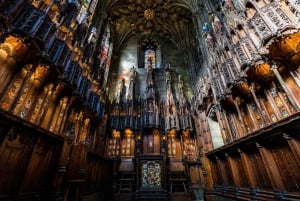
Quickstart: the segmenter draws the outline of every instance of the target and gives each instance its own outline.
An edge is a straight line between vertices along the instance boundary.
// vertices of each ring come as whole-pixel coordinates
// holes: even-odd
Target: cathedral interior
[[[0,0],[0,201],[205,201],[300,201],[300,9],[300,0]]]

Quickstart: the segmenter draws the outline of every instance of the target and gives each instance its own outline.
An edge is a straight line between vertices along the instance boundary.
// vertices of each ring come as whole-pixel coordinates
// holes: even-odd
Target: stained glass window
[[[104,75],[100,75],[104,77],[103,78],[102,84],[105,88],[107,82],[108,74],[110,66],[111,59],[112,53],[112,43],[110,39],[110,28],[111,27],[107,26],[104,35],[102,36],[101,47],[100,61],[100,68],[104,69]]]
[[[147,49],[145,52],[145,58],[144,56],[145,62],[144,60],[145,66],[145,68],[149,68],[151,66],[152,68],[156,68],[156,55],[155,51],[151,49]]]

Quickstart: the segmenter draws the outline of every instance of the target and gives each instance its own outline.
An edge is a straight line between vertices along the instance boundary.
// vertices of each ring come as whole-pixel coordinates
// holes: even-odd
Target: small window
[[[153,38],[143,38],[139,43],[138,57],[139,57],[138,61],[139,65],[138,64],[139,68],[143,68],[148,69],[151,65],[151,68],[158,68],[160,64],[161,58],[160,51],[158,48],[158,42]]]

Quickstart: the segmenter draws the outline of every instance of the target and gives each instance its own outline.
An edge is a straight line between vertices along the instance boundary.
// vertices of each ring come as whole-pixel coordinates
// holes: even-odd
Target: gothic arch
[[[298,67],[300,63],[300,59],[299,55],[300,51],[300,33],[298,30],[294,29],[287,29],[283,31],[282,31],[280,35],[269,40],[265,45],[266,54],[271,60],[278,61],[289,61],[289,64],[291,64],[295,67]]]
[[[257,12],[257,10],[255,6],[250,2],[248,1],[245,5],[245,14],[247,18],[248,19],[252,19]]]
[[[146,35],[144,35],[138,39],[138,67],[140,68],[144,68],[146,63],[145,58],[145,51],[148,49],[152,49],[155,53],[155,61],[154,61],[156,66],[159,67],[159,63],[160,65],[162,62],[162,58],[160,46],[160,39],[157,37],[149,37]],[[152,48],[148,48],[148,46],[152,46]]]
[[[208,121],[211,138],[213,145],[213,146],[215,149],[219,147],[224,145],[224,141],[220,127],[218,122],[217,111],[218,111],[220,106],[218,105],[212,105],[209,110],[208,112],[207,119]]]

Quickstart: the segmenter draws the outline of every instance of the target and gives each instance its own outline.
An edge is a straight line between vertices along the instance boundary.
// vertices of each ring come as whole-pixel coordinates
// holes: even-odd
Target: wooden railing
[[[300,200],[300,193],[298,192],[288,192],[272,190],[268,190],[256,188],[244,188],[235,186],[217,185],[216,185],[214,189],[214,195],[218,195],[222,197],[226,197],[231,199],[243,201],[257,200],[264,201],[274,201],[276,200],[281,201],[285,200],[288,201],[296,201]]]

